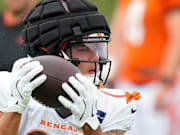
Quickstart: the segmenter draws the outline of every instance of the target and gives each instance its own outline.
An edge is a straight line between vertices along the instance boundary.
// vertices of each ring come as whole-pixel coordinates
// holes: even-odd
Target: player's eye
[[[72,49],[80,52],[87,52],[91,50],[86,46],[82,44],[77,44],[79,45],[74,45],[73,44]]]
[[[84,47],[78,47],[77,50],[83,52],[85,52],[88,51],[86,52],[90,51],[88,47],[82,46]]]

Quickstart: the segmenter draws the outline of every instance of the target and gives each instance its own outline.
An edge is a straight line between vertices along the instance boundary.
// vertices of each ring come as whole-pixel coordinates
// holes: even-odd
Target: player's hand
[[[31,61],[31,58],[29,57],[27,58],[23,58],[18,60],[14,63],[12,71],[11,88],[11,95],[10,99],[8,103],[8,107],[3,111],[8,112],[16,112],[21,113],[23,112],[31,97],[31,94],[34,89],[42,84],[46,79],[47,78],[46,75],[42,74],[43,75],[38,76],[39,73],[43,71],[43,66],[37,61]]]
[[[76,79],[75,77],[71,77],[69,78],[69,82],[79,93],[79,97],[76,93],[72,88],[71,86],[66,83],[64,83],[63,82],[62,87],[65,91],[71,98],[74,101],[72,102],[63,96],[59,96],[59,100],[61,103],[62,104],[74,114],[74,121],[69,122],[75,127],[78,129],[81,129],[85,124],[86,123],[94,130],[98,129],[99,123],[96,113],[97,113],[97,97],[96,93],[97,89],[95,85],[88,80],[82,75],[79,73],[76,74],[76,75]]]

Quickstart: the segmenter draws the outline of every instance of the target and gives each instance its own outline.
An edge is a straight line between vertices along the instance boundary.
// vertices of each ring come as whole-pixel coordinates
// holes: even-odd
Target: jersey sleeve
[[[124,91],[113,89],[114,90],[107,89],[106,93],[107,92],[112,94],[111,96],[106,94],[102,94],[101,99],[105,101],[103,102],[102,103],[102,107],[104,102],[104,110],[106,113],[106,118],[105,116],[104,121],[102,124],[102,128],[103,132],[109,131],[112,130],[121,130],[125,131],[125,132],[130,130],[133,124],[136,110],[136,106],[134,101],[131,102],[127,104],[126,99],[125,97],[116,97],[112,95],[124,95],[125,93]]]
[[[0,111],[2,111],[4,107],[5,108],[7,106],[8,100],[10,96],[11,93],[10,84],[11,73],[7,72],[5,72],[1,71],[0,74]]]

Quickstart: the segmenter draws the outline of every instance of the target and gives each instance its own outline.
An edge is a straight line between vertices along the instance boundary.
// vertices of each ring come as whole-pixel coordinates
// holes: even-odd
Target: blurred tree
[[[89,0],[99,7],[99,12],[107,17],[108,22],[110,23],[112,18],[113,12],[115,8],[116,4],[116,0]]]
[[[115,8],[116,2],[116,0],[89,0],[98,6],[99,8],[99,12],[107,17],[108,22],[110,23],[111,21],[113,12]],[[0,12],[4,9],[5,5],[4,4],[4,0],[0,0]],[[41,0],[37,0],[39,1]]]
[[[4,4],[4,0],[0,0],[0,12],[4,9],[5,5]]]

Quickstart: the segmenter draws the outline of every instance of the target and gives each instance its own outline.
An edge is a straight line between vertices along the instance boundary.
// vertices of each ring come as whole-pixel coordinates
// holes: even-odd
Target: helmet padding
[[[65,1],[59,0],[43,0],[37,4],[36,7],[29,12],[24,19],[25,26],[22,32],[23,40],[24,38],[24,49],[30,56],[47,55],[45,54],[52,55],[58,55],[61,47],[64,42],[74,39],[79,38],[86,35],[99,32],[104,33],[107,35],[110,35],[110,30],[107,22],[104,16],[99,13],[96,6],[91,3],[87,0],[63,0]]]

